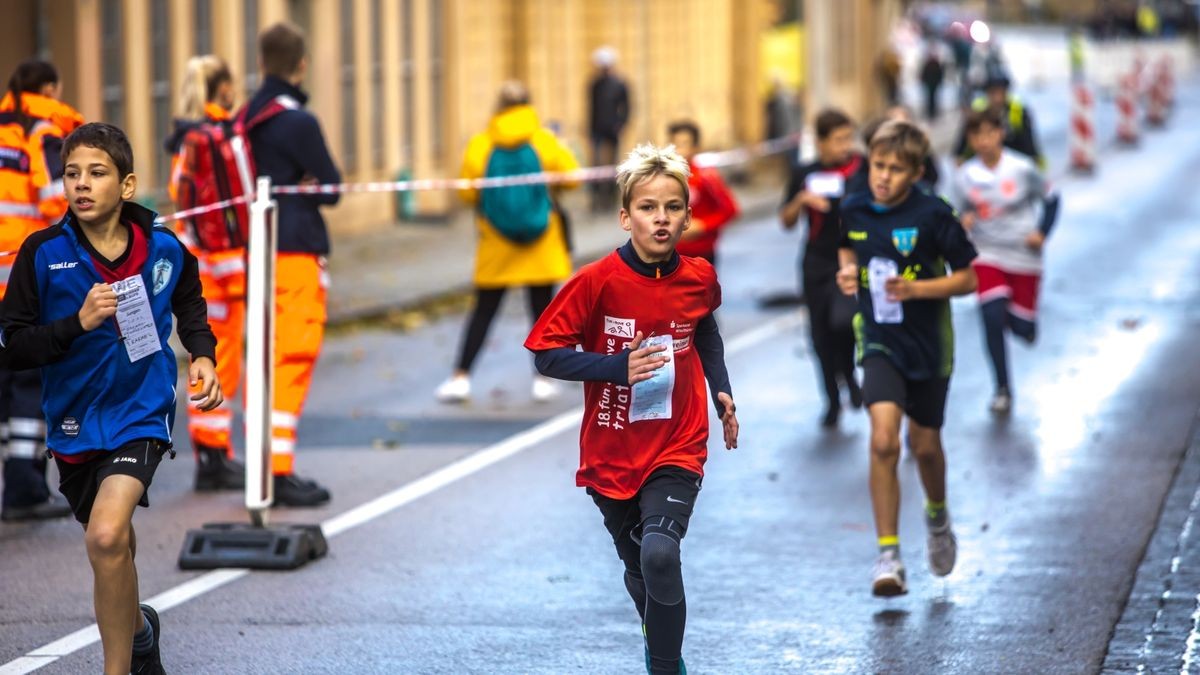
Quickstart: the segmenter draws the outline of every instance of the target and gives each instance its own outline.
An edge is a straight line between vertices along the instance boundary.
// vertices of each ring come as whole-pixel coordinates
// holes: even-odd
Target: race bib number
[[[840,173],[832,172],[818,172],[810,174],[806,177],[806,189],[808,192],[829,198],[839,198],[844,195],[845,183],[845,179]]]
[[[872,301],[875,322],[879,324],[897,324],[903,322],[903,307],[901,302],[889,299],[885,286],[888,279],[899,276],[898,264],[893,259],[878,257],[874,257],[868,263],[868,280]]]
[[[642,347],[666,345],[666,350],[657,354],[668,357],[668,361],[660,368],[652,372],[652,378],[633,384],[629,415],[630,422],[670,419],[672,415],[672,398],[675,379],[675,368],[673,338],[670,334],[649,337],[643,341]]]
[[[145,285],[141,275],[135,275],[111,284],[118,300],[116,318],[121,336],[131,363],[162,350],[162,349]]]

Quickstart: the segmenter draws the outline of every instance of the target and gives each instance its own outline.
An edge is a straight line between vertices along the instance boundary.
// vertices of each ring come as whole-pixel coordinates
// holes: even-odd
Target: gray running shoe
[[[897,553],[889,550],[881,553],[873,568],[873,595],[881,597],[893,597],[907,593],[905,569]]]
[[[1012,405],[1012,399],[1011,395],[1007,389],[999,389],[994,395],[990,403],[989,408],[992,413],[998,416],[1004,416],[1011,413]]]
[[[956,563],[957,549],[957,541],[952,529],[948,516],[946,521],[939,529],[928,525],[927,548],[929,566],[931,571],[935,576],[944,577],[951,573]]]

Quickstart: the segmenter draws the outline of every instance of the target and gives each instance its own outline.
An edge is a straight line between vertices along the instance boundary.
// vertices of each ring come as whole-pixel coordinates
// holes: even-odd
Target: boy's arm
[[[40,302],[35,267],[36,248],[28,242],[21,249],[14,263],[3,303],[3,319],[0,328],[0,366],[15,370],[38,368],[59,361],[67,354],[73,341],[85,332],[79,314],[73,313],[50,324],[42,324]]]
[[[172,309],[177,319],[177,331],[181,342],[194,361],[202,357],[207,357],[216,363],[216,347],[217,341],[207,321],[207,304],[202,295],[202,288],[198,270],[198,262],[194,255],[180,244],[183,255],[183,264],[180,276],[172,296]]]
[[[296,140],[289,146],[294,160],[317,184],[336,184],[341,182],[342,177],[329,152],[322,132],[318,122],[312,114],[297,115],[296,130],[294,136]],[[335,192],[304,195],[316,204],[327,205],[337,204],[341,195]]]
[[[842,293],[849,296],[855,295],[859,287],[859,268],[857,255],[853,249],[844,245],[838,251],[839,269],[836,275],[836,281]]]
[[[723,393],[732,398],[731,386],[725,361],[723,340],[713,314],[709,313],[698,323],[694,336],[694,344],[702,365],[703,371],[708,382],[712,401],[719,415],[727,411],[718,396]]]
[[[806,172],[804,168],[792,169],[785,195],[785,199],[780,209],[780,217],[785,230],[795,227],[804,209],[806,201],[805,193],[803,189]]]

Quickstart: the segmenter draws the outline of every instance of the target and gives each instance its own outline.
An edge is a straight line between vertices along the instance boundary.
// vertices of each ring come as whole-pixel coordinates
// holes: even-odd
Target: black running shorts
[[[874,355],[865,358],[862,364],[864,373],[862,388],[863,401],[867,407],[875,403],[890,402],[897,404],[913,422],[925,427],[939,429],[943,426],[950,378],[938,378],[927,380],[913,380],[905,378],[885,356]]]
[[[113,475],[127,475],[140,480],[146,489],[138,504],[143,507],[149,507],[148,490],[156,470],[164,454],[170,450],[170,445],[160,440],[150,439],[131,442],[115,450],[81,463],[69,463],[56,456],[55,459],[60,476],[59,490],[67,500],[78,522],[87,523],[101,483],[106,478]]]
[[[701,489],[702,477],[698,474],[675,466],[666,466],[653,472],[634,496],[626,500],[613,499],[602,495],[591,488],[586,489],[603,515],[604,524],[616,543],[621,542],[622,537],[631,534],[635,540],[640,541],[640,525],[648,518],[659,516],[669,517],[676,522],[686,531],[696,500]]]

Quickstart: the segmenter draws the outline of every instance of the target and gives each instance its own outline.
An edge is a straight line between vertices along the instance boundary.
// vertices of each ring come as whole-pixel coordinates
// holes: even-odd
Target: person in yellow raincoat
[[[456,370],[436,391],[437,398],[444,402],[462,402],[470,399],[470,373],[507,289],[527,287],[531,323],[536,321],[552,300],[554,285],[568,279],[572,270],[562,218],[552,196],[555,191],[576,187],[577,181],[546,184],[460,190],[460,198],[477,209],[478,243],[474,271],[475,303],[463,340]],[[576,158],[551,130],[544,128],[531,104],[528,90],[521,82],[509,81],[502,86],[496,111],[486,131],[475,135],[466,147],[461,176],[468,179],[491,178],[542,172],[567,172],[579,168]],[[548,379],[535,374],[531,393],[535,401],[547,401],[556,395],[558,386]]]

